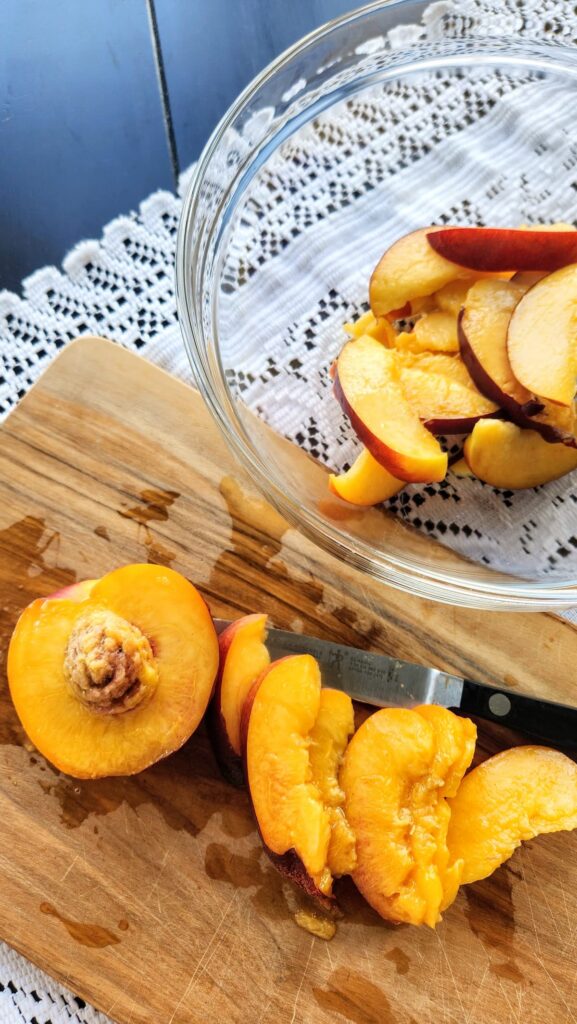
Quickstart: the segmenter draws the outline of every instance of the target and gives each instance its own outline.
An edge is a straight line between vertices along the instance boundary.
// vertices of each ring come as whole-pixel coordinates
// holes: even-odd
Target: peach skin
[[[524,228],[454,227],[429,230],[426,235],[429,244],[436,255],[463,268],[468,268],[468,272],[554,271],[577,261],[577,236],[572,227],[564,225],[547,229],[544,225],[540,229]]]

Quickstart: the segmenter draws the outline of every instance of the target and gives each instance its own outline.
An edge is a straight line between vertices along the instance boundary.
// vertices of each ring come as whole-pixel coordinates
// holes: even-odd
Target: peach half
[[[462,883],[470,883],[485,878],[509,858],[522,842],[542,834],[577,828],[577,764],[558,751],[536,746],[522,746],[503,751],[480,764],[464,778],[455,796],[449,801],[451,812],[447,841],[452,860],[463,862]]]
[[[357,863],[352,873],[353,880],[363,896],[382,917],[390,921],[435,926],[444,910],[454,901],[461,879],[464,861],[455,857],[451,863],[447,841],[450,814],[448,798],[455,796],[462,778],[473,757],[477,729],[472,722],[440,707],[430,705],[414,709],[386,708],[371,715],[356,732],[347,749],[341,774],[341,785],[346,795],[345,813],[356,838]]]
[[[339,769],[348,740],[355,726],[351,699],[341,691],[322,689],[318,665],[310,655],[293,655],[272,663],[253,687],[244,705],[241,727],[243,740],[246,777],[256,819],[266,851],[277,868],[326,908],[333,907],[332,887],[333,877],[349,872],[356,863],[354,836],[344,814],[344,795],[339,782]]]
[[[546,276],[535,284],[524,296],[515,308],[509,324],[507,342],[509,359],[515,376],[527,389],[552,402],[570,407],[574,400],[577,378],[577,262]],[[563,239],[564,233],[555,233],[554,237]],[[571,237],[577,238],[577,232],[571,232]]]
[[[8,677],[12,700],[25,731],[38,750],[61,771],[79,778],[135,774],[179,748],[197,728],[209,701],[218,665],[218,643],[212,619],[204,600],[192,584],[172,569],[150,564],[123,566],[98,580],[68,588],[58,596],[33,601],[21,614],[12,636],[8,656]]]
[[[401,378],[397,352],[386,348],[370,336],[363,336],[346,344],[337,361],[337,370],[334,382],[335,394],[359,438],[375,459],[394,476],[407,481],[420,482],[441,481],[447,473],[447,456],[436,439],[422,424],[417,413],[407,398]]]
[[[238,619],[225,628],[219,637],[219,668],[214,693],[207,712],[207,727],[215,755],[223,776],[233,785],[242,786],[244,782],[242,763],[240,724],[242,709],[252,685],[270,663],[270,657],[265,644],[267,618],[265,614],[251,614]]]
[[[406,486],[406,482],[394,476],[374,459],[370,452],[365,448],[360,453],[351,467],[340,475],[331,474],[329,478],[329,488],[333,494],[354,505],[361,506],[370,506],[384,502]]]
[[[546,441],[535,430],[525,430],[511,423],[495,419],[485,419],[478,422],[464,444],[464,455],[468,465],[476,477],[494,487],[513,490],[535,487],[562,477],[577,468],[577,450],[562,443],[552,444]]]

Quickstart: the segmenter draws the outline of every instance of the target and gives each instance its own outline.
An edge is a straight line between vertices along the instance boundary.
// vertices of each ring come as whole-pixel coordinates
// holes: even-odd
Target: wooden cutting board
[[[331,943],[313,937],[293,923],[300,901],[263,856],[245,796],[220,781],[202,728],[181,752],[135,778],[76,782],[55,771],[27,744],[10,705],[5,678],[5,650],[19,610],[31,599],[80,578],[98,576],[120,563],[147,560],[170,564],[196,581],[216,615],[232,617],[249,610],[267,610],[273,624],[386,652],[554,698],[571,700],[577,651],[577,630],[554,616],[475,612],[426,603],[373,582],[319,551],[290,527],[257,495],[225,447],[197,393],[135,356],[102,340],[82,340],[67,348],[0,430],[0,647],[2,668],[0,738],[0,936],[70,988],[120,1022],[166,1024],[319,1024],[335,1020],[363,1024],[561,1024],[576,1020],[577,835],[561,834],[532,841],[488,881],[464,888],[437,930],[386,926],[345,882],[342,900],[346,915]],[[503,733],[482,729],[481,751],[494,751],[505,743]]]

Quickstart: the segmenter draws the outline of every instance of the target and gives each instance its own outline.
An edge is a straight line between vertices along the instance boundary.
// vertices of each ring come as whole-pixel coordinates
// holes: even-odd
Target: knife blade
[[[412,707],[422,704],[435,704],[492,722],[498,722],[544,743],[570,748],[577,747],[577,708],[472,681],[443,671],[380,654],[280,629],[269,628],[266,643],[273,660],[287,655],[308,653],[319,662],[324,685],[345,691],[353,700],[381,707]],[[228,621],[216,619],[215,624],[218,634],[229,625]]]

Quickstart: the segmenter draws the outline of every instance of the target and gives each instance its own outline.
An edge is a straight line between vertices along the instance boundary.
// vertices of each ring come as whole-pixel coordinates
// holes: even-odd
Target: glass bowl
[[[183,203],[176,257],[178,315],[196,382],[227,441],[262,491],[287,519],[325,549],[375,577],[419,596],[462,606],[516,610],[561,610],[577,604],[577,487],[570,477],[531,491],[497,491],[477,481],[449,476],[443,484],[411,486],[384,506],[365,510],[346,505],[327,491],[328,471],[348,466],[360,448],[332,393],[329,367],[345,341],[343,324],[366,309],[370,270],[391,241],[416,227],[442,223],[511,225],[572,220],[576,196],[577,140],[573,114],[577,92],[577,64],[574,52],[562,46],[472,33],[468,20],[446,13],[448,6],[403,1],[369,6],[320,28],[282,55],[245,90],[217,127],[194,172]],[[460,438],[446,439],[451,453],[458,454]]]

